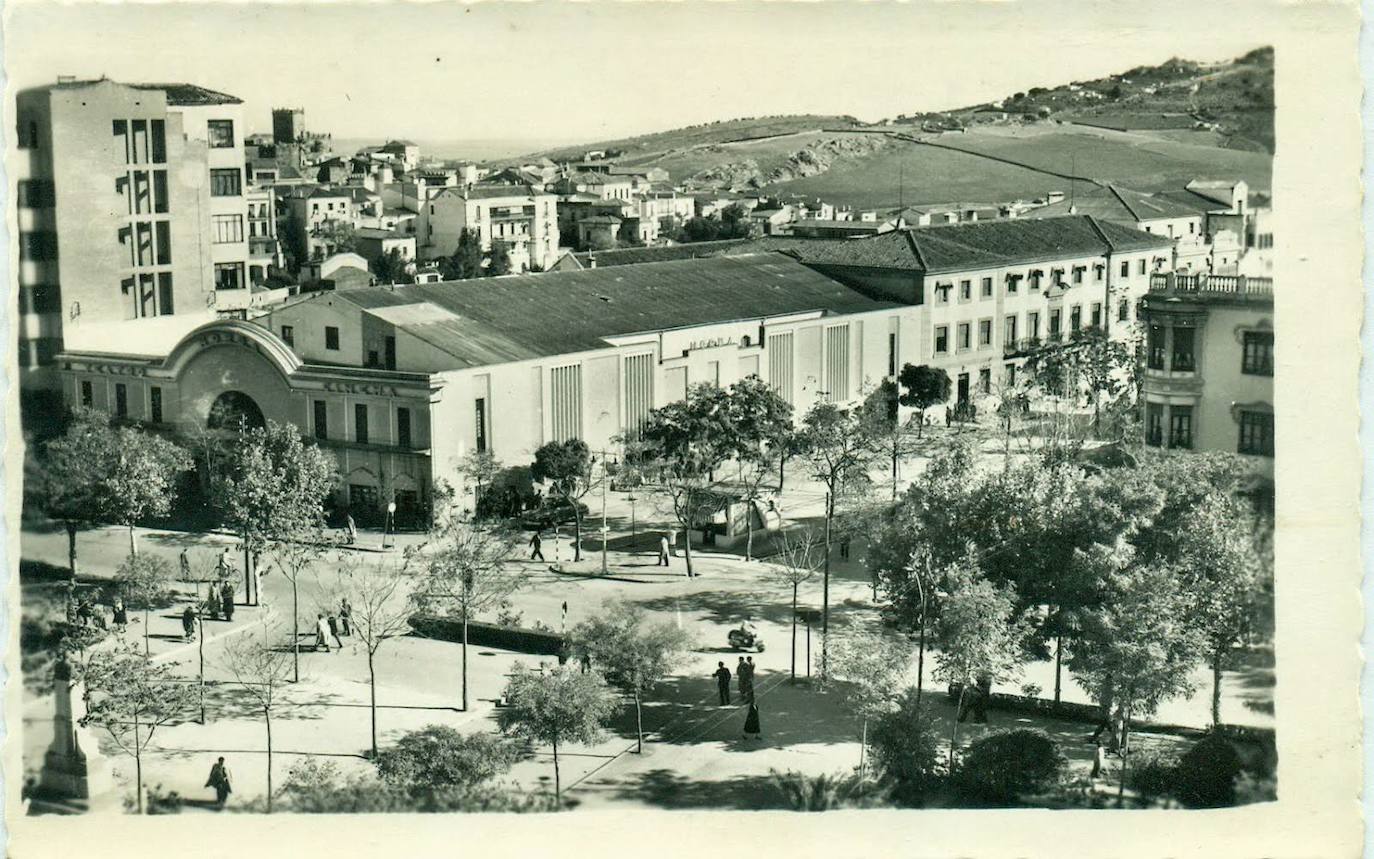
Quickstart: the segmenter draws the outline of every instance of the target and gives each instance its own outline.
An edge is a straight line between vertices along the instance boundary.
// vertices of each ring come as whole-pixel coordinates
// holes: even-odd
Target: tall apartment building
[[[1273,286],[1271,278],[1206,275],[1159,275],[1152,278],[1150,289],[1142,301],[1141,317],[1147,332],[1143,393],[1145,404],[1145,442],[1152,446],[1194,450],[1232,451],[1253,456],[1272,478],[1274,449],[1273,392],[1274,359]]]
[[[417,250],[422,260],[433,260],[453,254],[464,229],[476,230],[483,252],[489,252],[497,241],[504,244],[510,256],[513,271],[520,272],[534,268],[547,269],[558,258],[559,236],[555,194],[538,192],[530,186],[498,185],[476,185],[468,187],[452,186],[438,188],[421,202],[416,224]]]
[[[209,232],[212,186],[205,134],[187,134],[183,123],[196,121],[178,108],[178,92],[101,80],[79,81],[64,78],[55,84],[16,93],[17,151],[14,159],[19,243],[19,360],[22,388],[34,390],[54,387],[56,353],[75,347],[94,350],[120,345],[120,351],[155,352],[159,341],[174,341],[190,327],[215,315]]]

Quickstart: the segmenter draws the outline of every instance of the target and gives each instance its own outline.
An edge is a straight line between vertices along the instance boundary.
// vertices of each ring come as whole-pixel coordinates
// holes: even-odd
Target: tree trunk
[[[955,715],[952,721],[952,728],[951,743],[948,756],[948,771],[953,776],[954,770],[955,750],[957,746],[958,727],[959,723],[958,718],[963,710],[963,705],[967,689],[967,684],[962,682]]]
[[[1222,671],[1222,650],[1218,649],[1214,652],[1211,666],[1212,670],[1213,680],[1211,699],[1211,711],[1213,727],[1219,726],[1220,722],[1221,685]]]
[[[145,601],[145,607],[143,611],[143,635],[145,646],[145,657],[150,656],[149,629],[149,622],[150,612]]]
[[[752,560],[753,529],[752,528],[753,501],[752,499],[747,502],[745,521],[746,519],[746,555],[745,559],[747,563]]]
[[[574,557],[573,562],[580,562],[582,558],[581,552],[582,521],[579,506],[578,508],[575,500],[572,502],[574,511],[575,522]]]
[[[636,753],[642,753],[643,736],[642,717],[641,695],[639,690],[635,689],[633,697],[636,711],[637,741]]]
[[[820,676],[824,680],[827,676],[828,642],[828,595],[831,561],[832,524],[834,508],[834,497],[833,488],[827,491],[825,511],[825,528],[824,535],[825,553],[823,573],[823,596]]]
[[[461,666],[462,712],[468,712],[468,634],[468,611],[464,609],[462,615],[462,631]]]
[[[77,527],[75,522],[71,521],[65,523],[68,539],[68,544],[69,566],[70,577],[75,580],[78,572],[77,567]]]
[[[693,569],[690,543],[691,541],[691,532],[690,525],[683,530],[686,574],[690,578],[695,576]]]
[[[375,681],[374,652],[369,646],[368,653],[368,659],[370,706],[371,740],[371,749],[374,762],[378,755],[377,732],[377,711]]]
[[[139,713],[136,708],[133,713],[134,733],[134,753],[136,769],[136,808],[139,815],[144,814],[144,796],[141,763],[141,750]]]
[[[862,785],[865,775],[868,718],[866,715],[862,721],[860,758],[859,769],[859,783]]]
[[[561,784],[558,753],[558,745],[557,736],[555,735],[552,740],[552,747],[555,776],[555,792],[556,808],[561,809]]]
[[[920,624],[918,651],[918,675],[916,688],[917,692],[916,700],[918,713],[920,708],[921,700],[923,689],[923,676],[924,654],[926,646],[926,632],[924,610],[923,612]]]
[[[291,580],[292,586],[292,601],[293,613],[292,622],[293,636],[292,641],[293,663],[293,682],[299,682],[299,620],[298,597],[298,584],[294,575]]]
[[[797,609],[798,585],[795,581],[793,585],[792,604],[791,635],[791,682],[795,683],[796,677],[796,643]]]
[[[267,746],[266,753],[267,757],[266,780],[267,784],[266,805],[266,813],[272,813],[273,807],[273,791],[272,768],[273,749],[270,708],[264,709],[265,717]]]
[[[1124,789],[1127,778],[1131,708],[1128,704],[1124,713],[1122,727],[1122,733],[1120,749],[1121,765],[1121,773],[1118,791],[1118,808],[1124,807]]]
[[[787,454],[784,452],[779,455],[779,474],[778,491],[780,492],[784,489],[785,473],[785,465],[788,458]]]
[[[252,594],[251,584],[252,580],[252,559],[248,541],[244,538],[243,542],[244,548],[244,569],[245,573],[244,594],[244,606],[249,605]]]
[[[205,697],[204,646],[205,638],[203,620],[203,613],[197,613],[199,631],[198,644],[199,658],[198,685],[199,707],[200,715],[199,722],[202,726],[206,723],[205,706]]]
[[[1061,699],[1062,659],[1062,634],[1056,634],[1055,672],[1054,703],[1057,708],[1060,703]]]
[[[919,423],[918,421],[918,439],[923,438],[923,431],[925,423],[925,409],[920,409],[918,412]]]
[[[130,523],[128,526],[130,550],[131,556],[137,556],[138,552],[134,524]]]
[[[893,502],[897,501],[898,495],[898,471],[899,449],[900,439],[896,438],[893,444],[891,461],[892,471],[892,486],[891,499]]]

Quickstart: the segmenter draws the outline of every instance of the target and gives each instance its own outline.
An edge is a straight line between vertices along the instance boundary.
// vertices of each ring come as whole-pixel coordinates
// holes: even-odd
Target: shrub
[[[381,752],[376,762],[379,774],[386,783],[411,791],[428,788],[471,787],[494,778],[507,771],[516,759],[515,747],[508,741],[495,735],[483,733],[463,734],[453,728],[440,725],[430,725],[420,730],[407,733],[392,747]]]
[[[548,631],[514,628],[477,621],[470,621],[468,625],[468,642],[473,645],[491,647],[538,655],[557,656],[563,645],[562,636]],[[408,621],[419,635],[443,641],[457,642],[462,640],[462,624],[460,619],[428,615],[414,615]]]
[[[874,720],[869,729],[870,756],[875,770],[890,788],[892,797],[899,804],[916,807],[923,805],[928,794],[938,781],[940,760],[937,740],[926,708],[917,708],[915,690],[908,688],[898,700],[896,710],[886,713]]]
[[[1128,777],[1131,788],[1136,791],[1143,805],[1153,805],[1157,800],[1172,797],[1177,778],[1178,757],[1168,751],[1152,751],[1130,753]]]
[[[873,786],[860,783],[856,774],[823,774],[814,776],[795,771],[783,772],[770,769],[770,779],[781,795],[784,807],[797,811],[823,811],[848,807],[870,807],[882,803],[882,792]]]
[[[1021,729],[986,736],[972,744],[964,755],[955,780],[956,790],[968,800],[980,803],[1005,804],[1015,803],[1023,794],[1045,791],[1054,787],[1062,775],[1066,762],[1055,741],[1040,731]]]
[[[343,778],[334,762],[319,763],[308,759],[293,767],[282,792],[283,804],[291,811],[301,813],[509,812],[516,813],[553,811],[552,795],[545,792],[530,793],[512,785],[489,782],[470,786],[420,787],[410,791],[389,783],[370,773],[362,773]],[[261,811],[260,804],[249,802],[230,806],[236,810]]]
[[[1192,808],[1210,808],[1234,805],[1236,797],[1235,785],[1242,768],[1240,757],[1233,745],[1222,737],[1210,735],[1194,745],[1179,760],[1176,772],[1175,795],[1185,806]]]

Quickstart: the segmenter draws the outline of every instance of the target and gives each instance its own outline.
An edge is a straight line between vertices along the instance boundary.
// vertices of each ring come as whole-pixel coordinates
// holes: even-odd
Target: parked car
[[[551,528],[557,525],[573,523],[576,517],[573,505],[552,503],[546,503],[539,507],[522,513],[520,519],[523,527],[528,530],[539,530]],[[577,502],[576,506],[584,522],[590,510],[585,503]]]

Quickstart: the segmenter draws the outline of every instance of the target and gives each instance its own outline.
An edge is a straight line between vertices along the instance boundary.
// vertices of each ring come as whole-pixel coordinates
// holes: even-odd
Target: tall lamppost
[[[388,503],[386,510],[386,517],[384,523],[384,531],[382,544],[382,548],[388,548],[390,544],[388,540],[394,527],[394,516],[396,509],[396,503],[392,501]]]

